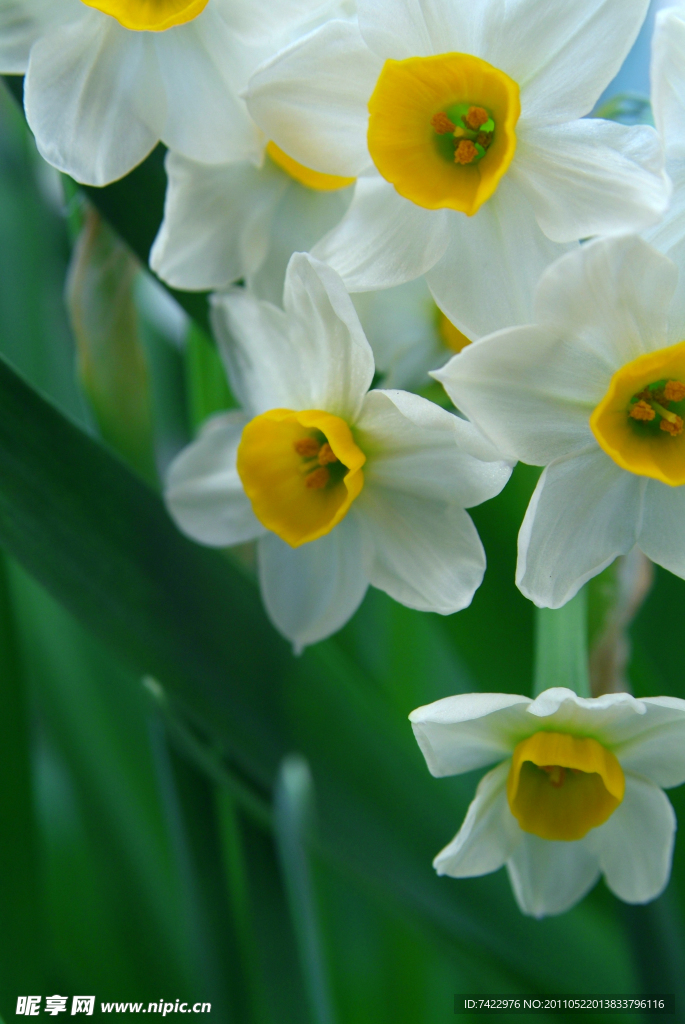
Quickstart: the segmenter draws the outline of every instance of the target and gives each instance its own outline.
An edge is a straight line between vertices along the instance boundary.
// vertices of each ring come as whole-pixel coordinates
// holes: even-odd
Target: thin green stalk
[[[249,883],[240,818],[236,801],[225,785],[217,785],[215,789],[215,800],[224,872],[240,955],[250,1002],[251,1020],[256,1024],[266,1024],[272,1020],[264,996],[265,988],[261,974],[257,938],[255,933],[249,888]]]
[[[275,819],[277,843],[311,1015],[314,1024],[334,1024],[335,1020],[319,913],[309,857],[309,839],[313,828],[315,815],[313,785],[309,766],[301,755],[288,755],[281,764],[275,792]]]
[[[144,677],[143,683],[147,691],[152,697],[170,735],[184,753],[216,783],[226,789],[247,814],[260,826],[268,831],[273,829],[273,816],[270,806],[246,784],[228,771],[223,764],[220,753],[206,746],[182,723],[169,706],[165,691],[158,681],[150,677]]]
[[[576,596],[559,609],[536,609],[534,690],[534,697],[550,687],[565,687],[572,690],[582,697],[591,697],[588,663],[587,634],[587,591],[583,588]]]

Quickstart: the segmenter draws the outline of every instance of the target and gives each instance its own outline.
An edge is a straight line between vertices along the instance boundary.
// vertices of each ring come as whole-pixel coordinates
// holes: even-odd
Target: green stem
[[[584,586],[576,596],[559,609],[536,609],[534,690],[534,697],[550,687],[567,687],[582,697],[591,697],[588,665],[587,634],[587,594]]]
[[[293,754],[286,757],[281,764],[276,787],[275,802],[276,838],[304,981],[309,1003],[312,1024],[334,1024],[335,1018],[330,988],[322,930],[309,853],[309,845],[315,817],[313,785],[309,766],[303,757]]]

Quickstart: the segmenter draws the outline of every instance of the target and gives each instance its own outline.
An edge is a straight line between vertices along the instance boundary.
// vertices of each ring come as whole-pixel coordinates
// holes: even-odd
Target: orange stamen
[[[323,466],[333,463],[338,462],[338,458],[334,453],[329,443],[325,442],[321,447],[318,453],[318,460],[320,465]]]
[[[478,155],[478,151],[475,145],[470,140],[462,139],[459,143],[455,150],[455,163],[466,165],[471,164]]]
[[[439,134],[447,134],[455,132],[455,125],[444,112],[437,112],[431,119],[431,124],[436,132]]]
[[[319,443],[314,437],[304,437],[295,442],[294,445],[295,451],[304,458],[313,458],[319,453],[320,447]]]
[[[330,474],[327,468],[321,466],[314,470],[306,477],[305,486],[309,489],[323,489],[328,483],[330,478]]]
[[[473,106],[463,118],[464,121],[467,126],[474,131],[476,131],[484,124],[490,120],[490,115],[484,108]]]
[[[663,394],[666,401],[681,402],[685,397],[685,384],[679,381],[669,380],[665,386]]]
[[[668,433],[672,436],[679,436],[683,431],[683,419],[677,415],[675,418],[675,422],[670,422],[663,418],[660,424],[660,429]]]
[[[639,421],[652,421],[655,417],[655,410],[645,400],[641,399],[630,411],[628,415],[632,418]]]

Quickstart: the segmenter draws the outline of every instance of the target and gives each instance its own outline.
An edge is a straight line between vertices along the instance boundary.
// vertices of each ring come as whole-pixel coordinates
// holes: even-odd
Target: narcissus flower
[[[472,338],[507,323],[498,313],[499,292],[515,291],[523,267],[534,266],[538,273],[563,251],[559,246],[588,236],[638,230],[655,221],[667,206],[668,187],[658,135],[649,127],[628,127],[596,119],[583,119],[624,60],[645,16],[649,0],[518,0],[503,5],[496,0],[437,0],[431,4],[404,0],[358,0],[359,22],[332,20],[266,63],[251,79],[246,101],[257,123],[289,155],[320,172],[358,177],[354,200],[344,220],[313,252],[331,264],[353,291],[391,287],[425,273],[437,302],[459,329]]]
[[[496,764],[481,780],[460,831],[433,863],[439,874],[460,878],[489,874],[506,864],[513,890],[522,912],[538,917],[565,912],[583,897],[603,874],[609,889],[627,903],[644,903],[657,897],[669,880],[676,822],[672,806],[662,790],[685,783],[685,701],[671,697],[636,699],[624,692],[585,699],[564,688],[552,688],[532,700],[524,696],[497,693],[456,695],[417,709],[409,717],[430,772],[437,777],[459,774]]]
[[[249,160],[214,165],[202,164],[175,153],[167,154],[166,167],[168,181],[163,222],[150,254],[150,265],[170,286],[188,290],[224,290],[242,278],[254,295],[280,304],[288,261],[294,252],[307,251],[341,220],[351,201],[353,179],[324,175],[299,166],[270,142],[262,144],[261,166]]]
[[[249,0],[52,0],[8,0],[0,11],[0,72],[26,74],[24,107],[39,149],[47,161],[81,182],[101,186],[126,174],[160,142],[192,159],[211,163],[259,157],[263,140],[238,94],[251,70],[274,50],[267,39],[321,8],[325,0],[275,0],[267,5]]]
[[[456,405],[508,456],[546,467],[531,500],[519,536],[518,587],[539,606],[560,607],[588,580],[636,544],[651,559],[685,579],[685,322],[683,297],[685,278],[671,261],[636,236],[594,241],[563,257],[542,276],[535,298],[535,323],[482,338],[435,373]]]
[[[510,467],[470,424],[415,395],[399,391],[367,391],[375,373],[372,353],[342,281],[328,267],[302,254],[294,255],[289,266],[284,295],[285,312],[238,289],[214,299],[213,322],[234,392],[244,409],[211,419],[198,440],[178,456],[169,473],[166,498],[172,516],[186,533],[202,543],[224,546],[258,538],[259,578],[266,607],[277,628],[300,649],[336,631],[354,613],[370,583],[409,607],[448,614],[468,605],[484,574],[485,556],[475,528],[465,509],[498,493],[510,475]]]

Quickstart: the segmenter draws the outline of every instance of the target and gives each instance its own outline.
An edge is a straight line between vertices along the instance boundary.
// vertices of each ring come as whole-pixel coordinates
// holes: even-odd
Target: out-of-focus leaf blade
[[[121,464],[55,410],[2,361],[0,377],[0,539],[38,580],[97,634],[145,672],[163,680],[202,721],[213,722],[229,741],[234,755],[253,776],[268,782],[282,751],[269,727],[268,698],[277,694],[277,682],[291,658],[287,645],[276,637],[263,612],[255,588],[215,554],[184,539],[170,521],[161,502]]]
[[[8,583],[5,557],[0,555],[0,893],[0,915],[3,925],[0,935],[0,999],[7,1014],[15,1012],[17,993],[38,989],[44,980],[44,921],[41,904],[35,882],[38,864],[33,792],[30,763],[30,737],[27,688],[17,632],[15,612]]]

